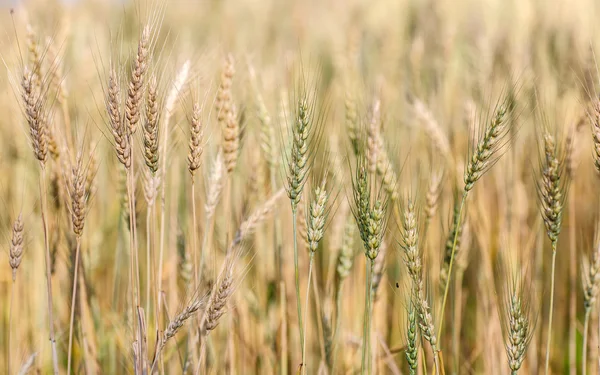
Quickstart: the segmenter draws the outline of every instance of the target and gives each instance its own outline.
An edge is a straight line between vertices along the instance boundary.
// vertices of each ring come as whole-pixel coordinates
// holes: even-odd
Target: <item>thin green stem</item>
[[[312,270],[314,258],[314,252],[310,252],[308,282],[306,293],[305,304],[304,310],[308,313],[309,309],[309,303],[310,289],[312,278]],[[302,358],[303,358],[306,358],[306,341],[304,341],[302,348]],[[303,333],[303,337],[306,337],[306,332],[308,317],[304,320]],[[303,368],[304,372],[306,372],[307,364],[304,364]],[[305,360],[303,359],[303,364]]]
[[[204,230],[201,249],[200,259],[200,263],[198,271],[198,280],[202,280],[203,273],[205,260],[205,253],[206,253],[209,241],[209,236],[212,231],[213,220],[212,219],[213,215],[209,215],[207,212],[205,215],[205,221],[204,219],[206,230]]]
[[[547,328],[548,335],[546,349],[545,374],[548,374],[550,357],[550,351],[552,335],[553,306],[554,298],[555,271],[557,241],[552,241],[552,254],[551,285],[550,304],[549,309],[548,330]]]
[[[437,338],[440,346],[441,346],[441,338],[444,320],[444,316],[445,308],[447,300],[454,261],[455,253],[458,237],[460,231],[458,229],[461,224],[462,214],[466,200],[468,192],[464,190],[462,197],[458,216],[453,242],[450,261],[448,270],[448,274],[444,290],[444,295],[439,319],[440,321]]]
[[[369,364],[370,360],[370,339],[371,301],[372,275],[375,263],[374,261],[367,258],[366,265],[365,299],[364,319],[363,326],[363,338],[362,349],[361,374],[369,374],[371,369]]]
[[[131,319],[133,337],[132,341],[134,342],[137,340],[136,321],[137,323],[136,314],[136,306],[139,305],[139,299],[138,285],[136,282],[136,251],[133,236],[133,229],[134,225],[132,213],[135,209],[132,199],[133,194],[132,191],[132,180],[131,175],[132,171],[127,170],[127,191],[129,203],[129,241],[130,263],[131,291],[132,295],[131,306]]]
[[[47,205],[47,190],[45,178],[46,174],[44,165],[42,163],[40,177],[40,189],[41,213],[44,235],[46,272],[47,286],[49,329],[51,346],[52,350],[53,372],[54,375],[59,375],[58,358],[54,328],[53,309],[51,262],[48,227],[46,215]]]
[[[338,343],[337,339],[339,330],[341,325],[341,315],[340,313],[341,309],[341,305],[343,285],[343,281],[340,281],[336,294],[336,299],[335,322],[335,330],[333,334],[333,358],[331,366],[331,373],[335,374],[335,368],[337,356],[337,349]]]
[[[81,240],[79,236],[76,239],[76,250],[74,266],[73,287],[70,318],[69,329],[68,359],[67,366],[67,375],[71,374],[72,352],[73,329],[74,323],[75,309],[75,305],[76,297],[77,293],[79,260],[80,254]]]
[[[297,213],[295,208],[292,208],[293,234],[294,257],[295,277],[295,281],[296,299],[297,305],[298,323],[301,347],[304,347],[303,324],[300,291],[299,269],[298,260],[297,233]],[[304,353],[302,353],[302,360],[301,364],[302,372],[304,375],[305,362]]]
[[[569,348],[568,352],[569,356],[569,371],[570,375],[576,375],[576,336],[577,314],[577,269],[575,228],[576,228],[575,196],[572,192],[568,197],[569,213],[569,285],[570,289],[569,298]]]
[[[281,227],[279,217],[276,212],[276,208],[274,208],[274,213],[273,217],[274,227],[273,238],[275,246],[275,263],[277,274],[277,280],[280,281],[282,280],[282,258],[281,254],[282,250],[280,234],[281,232]],[[274,166],[270,166],[270,176],[271,192],[277,192],[276,176],[276,172]]]
[[[586,375],[587,371],[587,349],[588,333],[589,321],[591,310],[590,308],[587,308],[585,313],[583,333],[582,357],[582,375]]]

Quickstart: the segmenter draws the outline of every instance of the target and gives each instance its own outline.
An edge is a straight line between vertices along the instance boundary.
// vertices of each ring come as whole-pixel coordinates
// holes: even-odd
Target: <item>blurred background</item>
[[[582,367],[584,310],[582,280],[594,249],[599,185],[594,170],[591,125],[597,100],[600,3],[592,0],[549,1],[543,0],[331,0],[284,1],[280,0],[0,1],[0,240],[0,369],[5,369],[10,355],[12,368],[51,373],[52,363],[48,332],[44,248],[38,185],[41,171],[32,151],[21,97],[24,68],[38,62],[42,80],[49,84],[47,104],[59,154],[71,155],[54,158],[45,171],[48,180],[55,322],[61,372],[66,371],[74,245],[60,180],[71,173],[69,163],[79,151],[89,165],[91,191],[81,249],[81,302],[77,304],[73,373],[133,373],[129,292],[128,206],[124,172],[117,160],[104,104],[110,68],[115,66],[125,88],[143,27],[152,26],[152,50],[147,70],[157,77],[161,101],[165,100],[186,63],[190,68],[171,114],[166,174],[161,180],[166,196],[154,217],[165,216],[164,269],[141,275],[143,287],[161,280],[166,322],[199,291],[191,289],[194,229],[200,238],[210,231],[209,246],[217,253],[207,265],[211,271],[200,289],[208,291],[213,286],[231,236],[243,221],[285,185],[285,152],[300,76],[313,84],[320,107],[328,107],[322,144],[335,156],[328,166],[324,150],[314,150],[316,175],[333,170],[335,204],[315,260],[316,294],[308,312],[307,373],[359,373],[365,274],[363,250],[349,210],[351,150],[348,137],[352,114],[366,124],[373,118],[374,108],[380,108],[379,128],[402,198],[408,192],[426,207],[432,176],[443,170],[443,188],[422,245],[428,287],[435,319],[440,306],[440,275],[466,161],[472,153],[474,141],[504,94],[514,95],[517,115],[500,159],[469,196],[456,277],[452,282],[441,344],[447,374],[509,372],[500,322],[501,300],[496,293],[502,274],[495,266],[499,252],[515,258],[511,266],[528,275],[537,324],[521,373],[544,373],[551,249],[542,221],[537,195],[544,129],[552,133],[567,159],[569,188],[558,247],[552,348],[549,367],[552,373],[580,373]],[[295,373],[300,362],[291,244],[292,225],[288,198],[283,196],[272,213],[243,243],[244,253],[236,267],[236,289],[226,315],[210,340],[206,373]],[[408,277],[399,245],[398,215],[389,223],[374,305],[373,342],[375,373],[409,373],[405,358]],[[236,62],[231,94],[240,113],[241,141],[238,164],[233,174],[230,209],[219,204],[212,223],[204,214],[212,168],[223,138],[213,107],[228,55]],[[193,103],[203,102],[204,150],[196,190],[192,190],[186,163]],[[146,259],[145,246],[160,235],[150,227],[141,171],[136,189],[141,265],[158,262],[158,252]],[[165,350],[161,373],[183,374],[191,335],[185,328]],[[25,225],[24,255],[15,284],[8,261],[12,226],[21,211]],[[336,311],[337,267],[343,246],[350,247],[354,263]],[[590,373],[598,373],[598,313],[590,314],[587,367]],[[265,154],[265,117],[271,120],[273,162]],[[301,245],[301,291],[307,287],[308,259],[306,247]],[[190,195],[196,193],[199,224],[191,228]],[[148,333],[151,354],[158,328],[152,323]],[[332,322],[340,322],[339,338],[331,339]],[[329,362],[331,349],[337,353],[335,370]],[[144,148],[141,138],[134,141],[135,153]],[[432,368],[431,352],[424,350],[425,362]],[[311,178],[306,191],[317,186]]]

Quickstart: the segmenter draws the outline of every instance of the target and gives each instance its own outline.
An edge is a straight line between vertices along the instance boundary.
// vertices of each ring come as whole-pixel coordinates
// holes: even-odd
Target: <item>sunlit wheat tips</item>
[[[146,100],[145,117],[143,125],[144,160],[152,175],[155,175],[159,167],[159,155],[158,151],[159,147],[159,127],[160,120],[158,90],[158,85],[156,76],[152,75],[150,79],[148,85]]]
[[[12,276],[13,282],[16,278],[17,271],[21,263],[23,255],[24,243],[24,224],[21,212],[14,222],[12,228],[9,251],[9,263],[11,267],[12,271]]]
[[[502,155],[506,147],[506,142],[504,138],[508,135],[510,130],[509,121],[511,106],[510,98],[507,98],[500,101],[494,110],[491,120],[485,124],[472,152],[472,154],[465,170],[464,179],[464,191],[467,192],[471,190],[475,184],[487,170],[489,170]]]
[[[548,236],[553,243],[557,241],[561,229],[564,200],[566,195],[566,189],[567,185],[564,177],[564,162],[556,146],[555,140],[553,136],[546,132],[544,135],[543,156],[540,165],[540,177],[537,183],[537,190],[541,206],[541,212]]]

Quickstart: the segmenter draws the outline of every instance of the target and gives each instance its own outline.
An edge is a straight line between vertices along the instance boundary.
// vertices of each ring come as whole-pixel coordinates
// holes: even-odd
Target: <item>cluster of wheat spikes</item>
[[[3,240],[0,279],[0,374],[84,374],[515,374],[600,373],[600,201],[600,96],[598,8],[591,0],[572,0],[573,6],[546,6],[538,1],[507,2],[354,0],[343,2],[251,1],[192,2],[180,0],[102,2],[26,0],[0,12],[0,24],[6,26],[0,37],[0,236]]]

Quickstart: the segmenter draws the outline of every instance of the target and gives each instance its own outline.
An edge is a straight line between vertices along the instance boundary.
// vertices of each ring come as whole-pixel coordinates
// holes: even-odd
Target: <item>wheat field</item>
[[[600,289],[600,49],[600,7],[594,0],[518,1],[486,0],[308,0],[100,1],[31,0],[0,3],[0,374],[507,374],[600,374],[600,311],[595,303]]]

